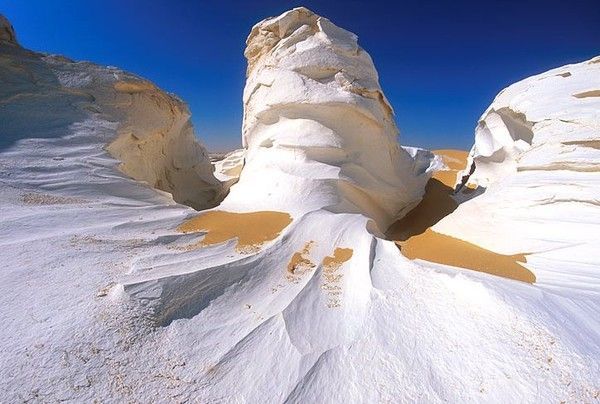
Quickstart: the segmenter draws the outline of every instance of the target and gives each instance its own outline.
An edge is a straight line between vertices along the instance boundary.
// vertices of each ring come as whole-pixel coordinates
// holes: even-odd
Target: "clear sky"
[[[241,98],[245,77],[244,42],[252,26],[263,18],[276,15],[295,6],[303,5],[358,35],[360,45],[370,53],[379,72],[382,86],[395,109],[402,143],[432,148],[470,148],[477,119],[501,89],[518,80],[560,65],[581,61],[600,54],[600,0],[488,1],[427,1],[423,0],[383,1],[323,0],[319,1],[247,0],[243,1],[111,0],[70,1],[38,0],[0,0],[0,12],[11,20],[22,45],[29,48],[119,67],[143,76],[184,99],[190,106],[197,135],[210,150],[221,151],[239,147],[242,110]]]

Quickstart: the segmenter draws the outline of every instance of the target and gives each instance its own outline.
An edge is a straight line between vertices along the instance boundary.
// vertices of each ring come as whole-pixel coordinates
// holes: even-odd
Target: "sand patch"
[[[349,248],[341,248],[337,247],[334,251],[333,255],[325,257],[322,262],[322,270],[323,282],[322,289],[326,292],[327,298],[327,307],[332,308],[341,307],[341,298],[342,288],[340,284],[343,275],[340,271],[340,269],[344,263],[351,259],[353,254],[353,250]]]
[[[314,244],[314,241],[309,241],[304,245],[303,249],[294,253],[291,258],[288,264],[286,274],[286,279],[293,283],[297,283],[302,279],[303,275],[312,270],[316,267],[316,264],[311,261],[310,256],[310,252]]]
[[[434,153],[442,158],[448,169],[435,172],[432,177],[426,185],[425,193],[421,202],[403,218],[396,222],[388,229],[387,234],[392,240],[405,241],[411,237],[422,233],[432,226],[444,217],[451,213],[457,208],[458,204],[452,197],[458,172],[466,167],[468,155],[468,152],[459,150],[435,150]]]
[[[447,168],[443,170],[437,171],[431,177],[438,180],[448,187],[456,189],[458,173],[466,168],[469,153],[463,150],[442,149],[436,150],[432,152],[441,157]],[[471,189],[476,189],[473,185],[466,184],[466,188]]]
[[[405,241],[414,236],[421,234],[457,208],[458,204],[452,197],[453,188],[447,186],[438,179],[432,178],[427,184],[422,201],[405,216],[401,219],[397,221],[388,229],[387,234],[392,240],[401,241]]]
[[[600,90],[590,90],[592,91],[580,92],[582,93],[573,94],[573,97],[578,98],[598,97],[600,97]]]
[[[534,283],[536,279],[534,274],[518,263],[527,261],[525,254],[503,255],[490,251],[468,242],[427,229],[424,233],[412,237],[404,242],[397,242],[403,255],[410,259],[418,259],[473,270],[507,278],[530,283]]]
[[[525,254],[509,255],[503,255],[490,251],[468,242],[433,231],[431,227],[456,209],[458,204],[452,197],[457,173],[466,167],[469,152],[457,150],[437,150],[433,152],[441,156],[449,170],[435,172],[427,185],[422,201],[403,218],[396,222],[388,229],[387,234],[390,239],[396,241],[403,255],[410,259],[418,259],[487,273],[508,278],[531,283],[535,282],[535,275],[517,262],[526,262]],[[470,188],[464,190],[472,192]]]
[[[439,149],[437,150],[433,150],[433,153],[441,157],[450,170],[456,171],[463,170],[466,166],[469,152],[463,150],[445,149]],[[435,172],[434,176],[437,174]]]
[[[156,87],[152,84],[148,82],[140,81],[119,81],[114,83],[114,87],[116,91],[127,93],[137,93],[152,90],[156,90]]]
[[[278,237],[282,230],[290,224],[292,220],[291,216],[287,213],[272,211],[262,211],[241,213],[222,211],[207,211],[181,224],[176,230],[185,233],[203,231],[207,232],[202,241],[193,246],[200,247],[218,244],[231,239],[237,238],[236,250],[243,253],[256,252],[265,243]]]

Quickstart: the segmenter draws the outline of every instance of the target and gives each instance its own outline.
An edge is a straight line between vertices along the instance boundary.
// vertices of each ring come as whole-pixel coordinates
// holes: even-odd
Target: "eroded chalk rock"
[[[547,284],[555,288],[593,291],[600,287],[595,271],[600,262],[600,247],[595,236],[600,230],[600,98],[596,93],[600,89],[600,57],[579,63],[563,66],[518,82],[501,91],[482,116],[475,133],[475,143],[470,153],[467,171],[463,173],[472,187],[486,188],[483,194],[462,204],[451,214],[434,226],[435,230],[504,254],[527,253],[527,266],[535,275],[538,283]]]
[[[598,140],[597,132],[600,100],[600,56],[585,62],[560,67],[518,82],[501,91],[481,117],[475,132],[475,142],[469,156],[469,163],[465,175],[472,168],[471,163],[475,163],[475,169],[469,179],[472,184],[487,187],[517,172],[536,169],[544,171],[561,169],[575,171],[590,171],[597,162],[597,153],[593,146]]]
[[[418,203],[429,175],[429,165],[416,164],[413,158],[400,147],[392,108],[379,85],[377,72],[368,53],[358,45],[357,36],[304,8],[296,8],[277,17],[264,20],[254,26],[247,40],[246,56],[248,60],[247,82],[244,91],[243,143],[248,149],[243,176],[232,190],[231,199],[242,199],[252,189],[253,199],[301,212],[325,207],[335,212],[350,212],[361,213],[375,220],[381,229]],[[302,205],[295,203],[299,199],[303,201]]]
[[[59,138],[67,136],[75,125],[84,122],[95,129],[96,139],[79,137],[72,142],[91,143],[98,141],[119,161],[121,170],[128,175],[153,187],[171,194],[175,201],[200,209],[216,206],[222,198],[222,186],[215,176],[206,149],[196,141],[190,119],[190,113],[185,103],[176,97],[163,91],[150,82],[117,68],[100,66],[87,62],[75,62],[65,57],[34,52],[15,45],[16,39],[13,28],[5,17],[0,16],[0,80],[3,84],[0,88],[2,131],[0,147],[8,147],[25,138]]]
[[[418,184],[431,168],[430,153],[409,148],[414,160],[389,145],[395,131],[367,58],[356,45],[354,36],[302,8],[266,21],[255,30],[258,45],[250,50],[249,83],[265,80],[254,92],[249,86],[244,129],[248,148],[245,168],[221,207],[198,214],[115,170],[116,161],[102,149],[120,136],[127,136],[120,150],[144,150],[163,167],[172,149],[160,146],[160,138],[186,136],[186,113],[174,98],[161,95],[151,84],[122,71],[27,52],[16,54],[14,45],[0,45],[0,201],[1,205],[0,386],[4,401],[156,401],[156,396],[178,401],[227,402],[404,402],[523,401],[554,402],[564,400],[593,402],[598,389],[598,296],[593,274],[598,264],[585,264],[589,251],[576,249],[577,263],[545,257],[548,268],[576,273],[559,288],[546,282],[529,284],[403,257],[395,244],[377,236],[374,230],[417,200]],[[242,155],[231,155],[220,167],[227,179],[236,177]],[[489,234],[496,230],[479,210],[469,212]],[[576,88],[576,100],[591,103],[595,88]],[[585,177],[573,187],[590,192],[598,188],[593,178]],[[509,194],[513,211],[536,217],[515,202],[515,193]],[[582,173],[567,171],[562,186]],[[512,217],[515,233],[525,233]],[[275,59],[278,49],[289,54]],[[586,267],[588,276],[578,278]]]

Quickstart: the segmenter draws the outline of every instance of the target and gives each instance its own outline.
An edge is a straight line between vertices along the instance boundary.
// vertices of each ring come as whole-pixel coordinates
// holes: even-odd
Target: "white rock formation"
[[[238,149],[223,155],[219,155],[219,158],[212,162],[215,168],[214,176],[221,182],[223,190],[223,195],[229,192],[230,187],[238,182],[240,175],[245,163],[246,149]]]
[[[14,30],[3,16],[0,25],[2,53],[0,76],[4,86],[0,87],[2,128],[1,147],[8,147],[18,144],[21,138],[64,138],[75,131],[77,124],[94,129],[95,138],[89,140],[98,144],[99,150],[104,147],[121,162],[120,167],[129,176],[172,194],[176,201],[199,208],[212,207],[221,200],[221,185],[215,177],[206,151],[195,139],[189,119],[190,115],[186,105],[174,96],[165,93],[149,82],[119,69],[102,67],[85,62],[74,62],[64,57],[40,54],[16,46]],[[72,142],[79,142],[79,138],[75,136]]]
[[[275,327],[285,327],[293,346],[312,362],[330,348],[354,340],[368,309],[369,274],[377,240],[371,233],[380,234],[395,218],[418,203],[430,174],[431,156],[415,159],[399,145],[392,112],[378,84],[376,71],[368,54],[358,46],[356,37],[302,7],[255,25],[247,41],[248,79],[244,94],[245,108],[243,135],[246,148],[244,167],[238,180],[217,210],[231,212],[275,211],[290,215],[293,221],[283,232],[283,236],[263,245],[263,249],[247,258],[233,255],[233,243],[206,248],[196,253],[201,261],[194,260],[189,267],[160,261],[152,264],[152,270],[140,269],[124,282],[126,292],[142,302],[154,312],[158,322],[164,325],[178,319],[191,317],[206,324],[214,322],[215,310],[234,313],[241,300],[261,311],[261,323],[274,316],[286,318]],[[241,322],[231,342],[260,327],[235,313],[231,321]],[[347,274],[334,273],[343,263]],[[339,265],[328,268],[326,262],[339,260]],[[207,295],[221,302],[208,305]],[[238,286],[245,278],[252,279],[251,283]],[[314,329],[308,325],[314,321],[322,325]],[[266,300],[256,299],[263,294],[269,296]],[[212,355],[227,352],[213,349]],[[351,255],[342,260],[344,252]]]
[[[402,148],[395,142],[396,129],[369,57],[356,45],[356,37],[305,9],[296,9],[254,26],[248,43],[249,74],[245,97],[245,164],[238,181],[218,209],[201,213],[200,219],[220,211],[236,212],[224,228],[182,232],[177,227],[198,213],[114,170],[117,162],[102,149],[121,132],[113,152],[131,150],[147,131],[135,131],[146,120],[136,121],[144,97],[137,92],[141,81],[120,71],[27,52],[8,45],[0,47],[2,81],[0,107],[2,139],[12,139],[0,149],[0,257],[0,390],[5,401],[321,402],[592,401],[598,390],[599,371],[597,288],[581,294],[574,288],[554,289],[543,283],[532,285],[483,274],[404,258],[394,243],[376,236],[390,221],[417,202],[431,168],[440,164],[424,151]],[[246,220],[259,210],[278,211],[276,217],[289,216],[290,223],[249,250],[235,248],[249,234],[255,236],[271,224]],[[158,132],[177,135],[170,118],[152,109],[158,118],[147,123]],[[239,238],[218,242],[221,233],[238,232]],[[114,90],[115,83],[135,81],[136,86]],[[172,99],[159,97],[161,106],[180,105]],[[189,133],[182,114],[176,126]],[[235,168],[239,154],[228,160]]]
[[[417,204],[422,196],[424,185],[429,177],[426,173],[427,166],[416,166],[410,155],[401,148],[397,140],[398,131],[394,122],[393,111],[378,83],[378,76],[370,56],[357,44],[357,36],[304,8],[296,8],[278,17],[265,20],[254,26],[247,40],[248,75],[244,93],[243,143],[248,149],[243,175],[229,197],[281,210],[292,210],[295,215],[325,207],[334,212],[349,212],[362,213],[376,221],[382,230]],[[298,205],[297,199],[302,199],[305,203]],[[263,178],[267,170],[270,178]]]
[[[597,294],[600,286],[597,270],[600,265],[600,243],[594,235],[600,232],[600,56],[585,62],[564,66],[524,80],[504,89],[484,113],[476,130],[475,143],[470,154],[470,162],[476,165],[468,182],[488,188],[484,194],[462,205],[452,214],[437,224],[434,230],[469,241],[504,254],[535,253],[528,257],[528,268],[535,273],[538,283],[561,289],[575,288],[571,293],[592,292]]]
[[[108,101],[99,97],[100,102],[116,109],[112,112],[120,122],[119,135],[106,149],[121,162],[120,169],[135,179],[147,182],[154,187],[172,194],[175,201],[200,209],[216,206],[222,198],[224,191],[221,184],[213,174],[213,169],[206,150],[196,140],[190,120],[190,114],[186,105],[179,99],[162,91],[148,81],[131,78],[114,82]]]
[[[516,172],[535,169],[544,171],[565,169],[575,171],[589,171],[589,165],[595,167],[598,147],[597,142],[597,122],[600,115],[600,56],[585,63],[564,66],[527,79],[510,86],[501,92],[481,117],[475,133],[475,143],[470,154],[470,163],[475,162],[476,170],[470,178],[471,183],[486,187]]]

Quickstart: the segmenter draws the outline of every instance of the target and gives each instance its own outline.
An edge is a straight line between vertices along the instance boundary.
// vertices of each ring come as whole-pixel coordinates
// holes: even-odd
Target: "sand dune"
[[[441,157],[447,169],[436,171],[428,182],[422,201],[403,218],[392,225],[387,232],[389,238],[396,241],[403,255],[411,259],[418,259],[477,271],[530,283],[535,282],[535,275],[518,263],[527,261],[524,254],[508,255],[499,254],[463,240],[445,235],[431,230],[432,226],[451,213],[457,208],[458,204],[453,197],[458,172],[465,169],[469,152],[458,150],[435,150],[434,153]]]

